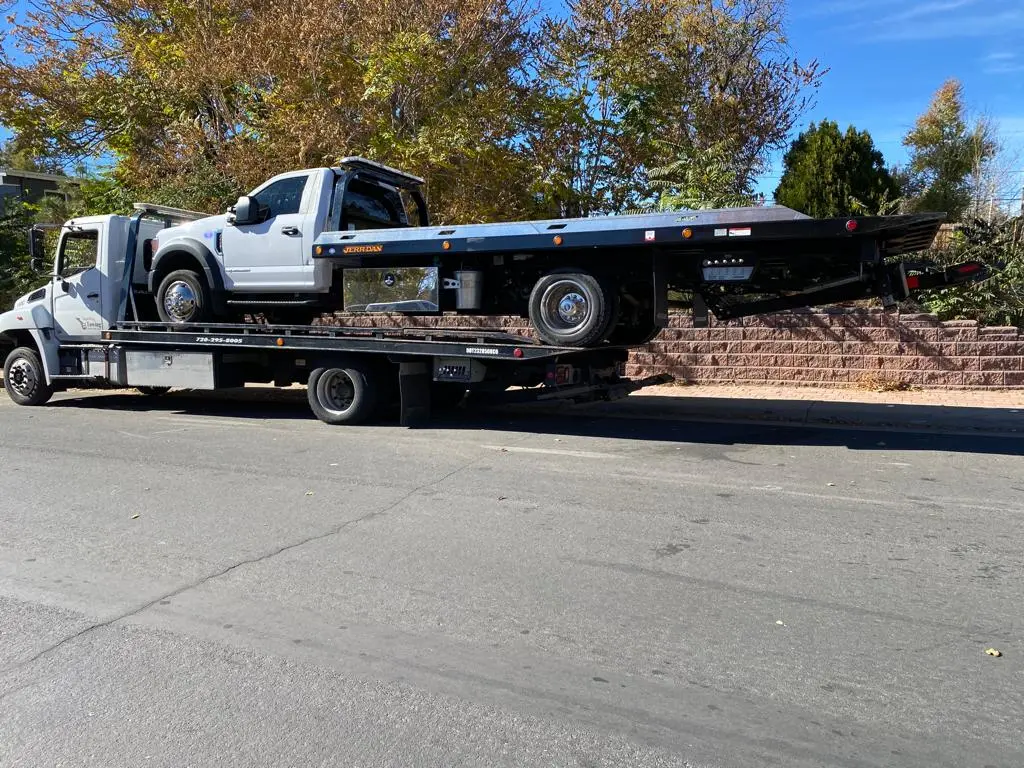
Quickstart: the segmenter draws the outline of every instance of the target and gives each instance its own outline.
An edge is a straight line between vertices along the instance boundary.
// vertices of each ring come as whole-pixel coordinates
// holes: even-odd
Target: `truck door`
[[[55,332],[59,340],[82,341],[99,340],[103,327],[102,299],[105,277],[99,268],[100,240],[100,226],[91,227],[87,226],[64,231],[59,243],[56,269],[51,292]]]
[[[312,247],[317,207],[312,173],[307,171],[275,178],[263,188],[255,190],[253,195],[261,206],[266,206],[268,210],[265,220],[257,224],[225,226],[222,236],[222,246],[225,271],[234,291],[298,291],[310,287],[313,275],[311,269],[304,267],[308,250]]]

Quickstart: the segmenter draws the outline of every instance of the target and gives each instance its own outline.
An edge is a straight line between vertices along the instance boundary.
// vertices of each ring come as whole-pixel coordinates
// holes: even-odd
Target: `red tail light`
[[[955,270],[958,274],[965,275],[973,274],[979,272],[982,268],[980,264],[974,263],[970,263],[956,267]]]
[[[846,222],[846,227],[847,231],[851,233],[856,231],[858,227],[858,221],[851,219]]]
[[[918,276],[908,276],[906,279],[906,285],[909,290],[915,290],[919,288],[920,284],[920,280]]]

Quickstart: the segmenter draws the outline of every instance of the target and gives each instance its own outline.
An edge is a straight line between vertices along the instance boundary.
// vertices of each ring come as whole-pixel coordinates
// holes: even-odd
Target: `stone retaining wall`
[[[973,321],[942,322],[928,314],[887,314],[880,310],[799,311],[720,323],[712,318],[710,328],[694,329],[689,315],[677,314],[653,342],[632,352],[627,371],[632,376],[666,373],[690,383],[802,384],[826,386],[922,386],[934,388],[1024,388],[1024,335],[1016,328],[980,327]],[[347,324],[363,326],[466,327],[499,328],[508,332],[530,336],[526,321],[520,318],[352,316],[340,314],[323,318],[324,324]]]

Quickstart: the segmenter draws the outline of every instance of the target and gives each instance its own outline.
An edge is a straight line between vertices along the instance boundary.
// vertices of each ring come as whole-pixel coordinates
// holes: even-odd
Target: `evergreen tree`
[[[843,134],[835,122],[825,121],[812,125],[794,141],[784,159],[784,172],[775,193],[775,202],[814,217],[833,217],[849,215],[864,209],[876,210],[898,194],[898,187],[885,165],[883,156],[875,147],[870,135],[851,126]]]

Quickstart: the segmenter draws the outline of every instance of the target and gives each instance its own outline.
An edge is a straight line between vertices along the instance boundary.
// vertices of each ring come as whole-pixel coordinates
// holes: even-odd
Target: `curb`
[[[898,429],[944,433],[952,432],[1014,436],[1024,436],[1024,409],[864,403],[811,400],[767,400],[648,395],[639,392],[619,401],[578,406],[590,413],[622,418],[651,418],[684,421],[768,423],[810,426],[836,426]]]

